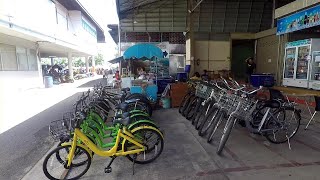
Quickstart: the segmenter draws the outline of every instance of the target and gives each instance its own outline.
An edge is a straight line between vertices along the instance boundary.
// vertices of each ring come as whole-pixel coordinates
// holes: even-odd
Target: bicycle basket
[[[213,86],[212,86],[209,84],[204,82],[200,82],[196,87],[196,91],[195,95],[198,97],[202,98],[207,99],[210,97],[211,93],[214,89]]]
[[[71,131],[74,127],[73,118],[74,117],[72,112],[68,112],[68,113],[63,114],[63,118],[60,120],[56,120],[51,122],[49,126],[49,130],[50,136],[54,139],[52,140],[59,141],[63,137],[70,136],[71,132]]]

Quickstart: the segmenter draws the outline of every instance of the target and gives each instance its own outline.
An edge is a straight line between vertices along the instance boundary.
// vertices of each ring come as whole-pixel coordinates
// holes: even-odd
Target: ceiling
[[[195,32],[214,32],[219,33],[242,32],[259,32],[270,28],[272,23],[272,16],[273,0],[193,0],[193,8],[188,8],[193,10],[193,23]],[[185,32],[187,27],[187,17],[188,15],[187,0],[117,0],[117,8],[120,21],[121,32]],[[276,8],[292,1],[293,0],[276,0]],[[196,8],[194,8],[198,3],[201,4]]]

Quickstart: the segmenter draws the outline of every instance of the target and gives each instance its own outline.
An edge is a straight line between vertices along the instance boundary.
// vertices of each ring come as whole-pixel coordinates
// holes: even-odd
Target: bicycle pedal
[[[105,173],[111,173],[112,172],[112,168],[110,167],[105,167]]]

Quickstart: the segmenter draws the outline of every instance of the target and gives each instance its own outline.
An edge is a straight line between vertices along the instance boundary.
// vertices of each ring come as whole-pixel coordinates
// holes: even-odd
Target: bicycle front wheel
[[[236,118],[234,117],[229,117],[229,119],[228,119],[224,129],[222,137],[221,137],[219,145],[217,150],[217,154],[220,155],[231,133],[231,131],[236,121]]]
[[[163,150],[164,144],[164,140],[162,134],[154,129],[145,127],[145,128],[135,130],[134,128],[131,133],[133,134],[135,138],[141,141],[145,148],[145,151],[142,152],[138,154],[131,154],[126,156],[129,160],[138,164],[145,164],[149,163],[153,161],[159,157]],[[132,150],[137,148],[136,146],[129,141],[128,140],[124,140],[124,151],[127,151]]]
[[[43,164],[43,171],[47,178],[51,179],[52,180],[57,180],[61,179],[72,180],[78,179],[86,173],[90,167],[91,163],[91,157],[87,151],[81,147],[77,145],[75,152],[77,152],[74,157],[70,167],[67,167],[67,159],[69,150],[65,150],[67,149],[71,149],[71,145],[66,145],[68,146],[60,146],[55,149],[48,154],[45,158]],[[57,160],[56,154],[58,153],[60,158],[58,159]]]

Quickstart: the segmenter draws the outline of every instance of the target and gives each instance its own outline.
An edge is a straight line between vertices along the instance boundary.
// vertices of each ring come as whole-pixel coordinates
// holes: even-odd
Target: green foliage
[[[104,61],[104,59],[103,55],[99,53],[96,57],[95,55],[95,65],[103,65]]]
[[[84,67],[85,66],[85,62],[80,58],[78,59],[73,61],[73,65],[76,67]]]

